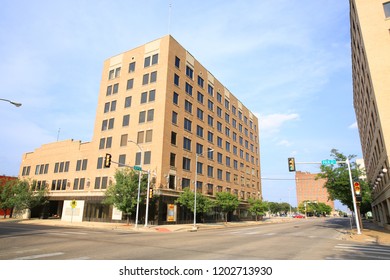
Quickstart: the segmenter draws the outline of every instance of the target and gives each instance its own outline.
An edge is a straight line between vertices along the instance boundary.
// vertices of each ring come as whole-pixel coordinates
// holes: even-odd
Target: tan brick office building
[[[372,202],[374,220],[379,224],[385,227],[390,227],[390,172],[386,172],[389,168],[390,132],[390,57],[390,2],[382,0],[350,0],[351,35],[353,79],[353,89],[354,105],[359,131],[368,183],[372,186]]]
[[[24,154],[20,170],[20,177],[34,180],[36,187],[47,186],[50,191],[50,212],[63,216],[69,213],[69,200],[76,200],[79,220],[110,220],[118,215],[111,208],[101,204],[104,192],[113,182],[116,167],[104,168],[103,159],[106,153],[111,153],[113,161],[132,166],[139,165],[145,170],[150,170],[155,181],[154,192],[159,197],[155,211],[156,216],[149,219],[164,223],[166,219],[167,205],[172,204],[183,189],[187,187],[194,189],[196,154],[198,154],[198,191],[213,198],[217,192],[226,191],[236,194],[244,203],[249,197],[261,198],[259,131],[258,118],[171,36],[169,35],[108,59],[104,63],[92,142],[87,143],[71,140],[45,144],[33,152]],[[178,221],[181,215],[178,209]]]
[[[330,206],[334,211],[334,201],[328,199],[328,193],[326,188],[324,187],[326,183],[326,179],[316,179],[318,174],[315,174],[307,172],[296,171],[295,175],[296,187],[297,203],[298,205],[306,201],[313,202],[324,203]]]

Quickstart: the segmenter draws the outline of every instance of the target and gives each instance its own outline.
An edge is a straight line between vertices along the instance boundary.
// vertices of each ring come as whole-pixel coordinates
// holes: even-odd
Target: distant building
[[[390,140],[390,78],[390,42],[389,38],[390,22],[390,2],[386,0],[350,0],[351,41],[352,55],[353,99],[367,177],[367,180],[371,187],[372,193],[372,204],[374,221],[381,226],[390,228],[390,181],[389,162]]]
[[[313,202],[324,203],[330,206],[334,211],[334,201],[328,199],[328,193],[325,187],[326,179],[317,179],[316,181],[317,174],[306,172],[297,171],[295,174],[296,185],[297,203],[298,205],[303,202],[308,201]]]
[[[72,216],[73,221],[109,221],[123,218],[121,213],[102,203],[105,191],[114,183],[114,175],[118,165],[114,164],[109,168],[105,168],[103,162],[106,153],[112,154],[112,161],[119,163],[119,168],[124,165],[141,166],[143,170],[150,170],[153,178],[153,186],[156,199],[151,207],[149,221],[160,223],[177,220],[182,222],[191,219],[190,211],[174,206],[175,201],[185,187],[194,190],[195,172],[197,170],[198,191],[213,199],[218,192],[229,192],[235,194],[244,203],[250,198],[261,198],[259,131],[258,118],[186,50],[172,37],[168,35],[131,50],[107,59],[104,64],[98,99],[93,137],[91,142],[83,143],[79,141],[69,140],[45,144],[33,151],[23,155],[19,177],[32,179],[35,189],[46,188],[50,191],[49,215],[68,219]],[[140,221],[145,217],[145,205],[140,205]]]

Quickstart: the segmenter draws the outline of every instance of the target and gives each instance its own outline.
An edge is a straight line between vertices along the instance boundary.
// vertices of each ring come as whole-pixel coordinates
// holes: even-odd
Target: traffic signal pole
[[[329,160],[325,160],[321,162],[295,162],[295,158],[288,158],[289,168],[289,172],[295,171],[295,165],[298,164],[321,164],[319,165],[326,164],[346,163],[348,167],[349,177],[353,202],[354,211],[357,230],[357,234],[361,235],[361,230],[358,212],[356,201],[355,193],[354,189],[354,185],[352,180],[352,176],[350,162],[348,158],[344,161]]]

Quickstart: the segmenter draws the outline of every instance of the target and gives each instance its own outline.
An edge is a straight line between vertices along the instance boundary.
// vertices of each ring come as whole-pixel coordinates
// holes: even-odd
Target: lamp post
[[[194,193],[194,216],[193,229],[191,230],[195,231],[197,230],[196,223],[196,216],[197,198],[197,183],[198,165],[198,159],[199,155],[203,155],[201,154],[196,153],[196,167],[195,176]],[[212,149],[208,149],[207,153],[215,151]]]
[[[18,107],[22,106],[22,104],[17,102],[12,101],[7,99],[0,98],[1,102],[2,101],[8,102],[17,107]]]
[[[138,226],[138,221],[139,209],[140,195],[141,177],[142,173],[142,169],[143,168],[140,168],[139,173],[138,187],[137,204],[136,211],[135,228],[139,227]],[[139,144],[131,140],[127,141],[133,143],[137,145],[140,151],[140,166],[141,167],[142,161],[142,154],[143,150],[142,149],[139,145]]]
[[[149,205],[150,188],[150,170],[148,170],[148,179],[147,188],[146,205],[145,222],[144,228],[145,227],[149,226],[148,225],[148,221]]]

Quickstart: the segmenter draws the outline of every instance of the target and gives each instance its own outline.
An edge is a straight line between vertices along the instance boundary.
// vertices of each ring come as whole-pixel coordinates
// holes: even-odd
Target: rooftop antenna
[[[57,135],[57,143],[59,141],[60,129],[59,127]]]
[[[168,34],[170,34],[171,20],[172,6],[171,2],[170,4],[169,2],[169,10],[168,25]]]

